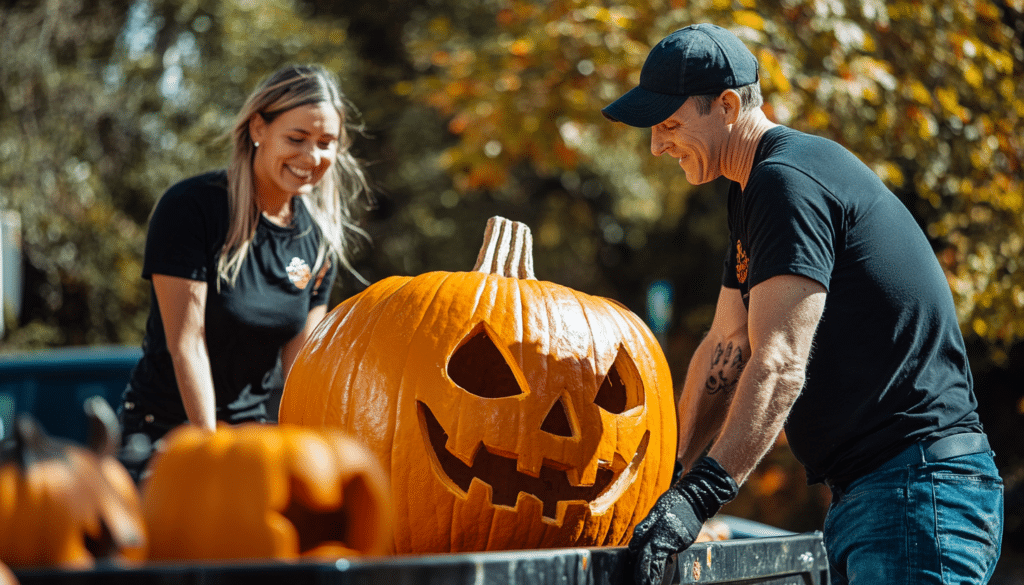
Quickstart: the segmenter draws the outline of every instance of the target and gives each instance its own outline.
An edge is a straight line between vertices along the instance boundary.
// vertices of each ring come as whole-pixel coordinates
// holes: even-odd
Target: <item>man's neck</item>
[[[777,125],[768,119],[759,108],[748,112],[743,112],[732,127],[729,138],[723,153],[723,176],[738,183],[745,190],[759,142],[765,133]]]

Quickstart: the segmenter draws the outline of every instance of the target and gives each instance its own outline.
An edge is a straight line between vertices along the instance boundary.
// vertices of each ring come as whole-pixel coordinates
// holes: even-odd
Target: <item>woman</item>
[[[143,344],[144,354],[132,374],[119,411],[126,448],[123,460],[138,481],[153,444],[172,428],[186,422],[213,431],[218,420],[234,423],[268,420],[276,410],[267,400],[279,390],[301,346],[325,314],[338,263],[349,269],[346,242],[349,233],[364,234],[351,223],[351,206],[369,191],[362,169],[349,151],[350,108],[333,76],[320,66],[289,66],[276,72],[255,90],[239,113],[232,135],[233,149],[229,168],[189,178],[171,187],[158,202],[150,219],[142,277],[152,280],[153,299]]]

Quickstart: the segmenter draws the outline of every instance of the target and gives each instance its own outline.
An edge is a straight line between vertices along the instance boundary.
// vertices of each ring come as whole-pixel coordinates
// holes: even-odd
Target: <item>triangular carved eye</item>
[[[644,404],[644,390],[642,380],[633,361],[621,346],[619,352],[612,366],[602,382],[594,402],[603,409],[614,414],[619,414],[636,407]]]
[[[567,414],[565,405],[562,399],[558,399],[553,405],[542,424],[541,430],[557,436],[572,437],[573,435],[572,427]]]
[[[469,393],[485,398],[500,398],[518,395],[523,392],[503,353],[498,349],[487,328],[481,324],[473,330],[456,350],[449,360],[447,372],[450,379]]]

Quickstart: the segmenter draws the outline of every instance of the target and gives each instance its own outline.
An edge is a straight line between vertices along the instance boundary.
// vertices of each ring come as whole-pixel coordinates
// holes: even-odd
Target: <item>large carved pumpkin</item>
[[[334,308],[302,350],[288,377],[280,410],[281,421],[314,426],[337,425],[367,443],[390,473],[397,510],[395,545],[398,552],[441,552],[623,544],[671,480],[676,444],[675,412],[669,368],[656,340],[640,319],[620,304],[533,278],[530,232],[525,225],[494,217],[489,223],[475,271],[386,278]]]
[[[53,567],[71,569],[91,568],[98,559],[108,562],[131,564],[145,559],[146,537],[138,492],[128,473],[113,456],[120,442],[120,431],[114,411],[102,397],[93,397],[84,404],[91,426],[90,450],[69,442],[49,437],[30,415],[19,416],[10,435],[0,442],[0,560],[12,567]]]
[[[392,509],[386,475],[369,450],[339,431],[250,423],[234,427],[222,424],[212,433],[187,424],[169,433],[165,447],[156,457],[142,493],[145,516],[150,532],[150,560],[211,560],[328,558],[389,553],[392,541],[391,530]]]

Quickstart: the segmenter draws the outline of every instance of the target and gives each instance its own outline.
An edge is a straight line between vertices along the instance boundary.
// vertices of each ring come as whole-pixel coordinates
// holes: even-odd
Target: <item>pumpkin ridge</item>
[[[442,287],[455,273],[434,272],[420,276],[415,289],[408,291],[408,295],[418,302],[413,303],[401,296],[397,290],[387,297],[388,304],[401,302],[406,306],[419,306],[419,314],[414,326],[411,322],[406,330],[411,332],[402,363],[399,386],[391,391],[395,397],[399,397],[410,390],[408,380],[416,379],[414,374],[410,377],[410,357],[417,348],[415,341],[425,320],[433,316],[430,310],[440,293]],[[404,481],[406,469],[396,467],[402,459],[400,455],[396,457],[396,453],[405,449],[401,442],[395,441],[387,454],[387,461],[382,463],[386,466],[392,479],[392,485],[397,485]],[[399,420],[403,417],[403,401],[396,398],[394,407],[389,409],[389,436],[393,436]],[[409,498],[400,497],[396,492],[395,499],[406,504],[406,517],[411,517],[416,511],[410,510]],[[427,295],[421,295],[420,291],[427,286],[434,287]],[[396,533],[396,541],[400,532],[404,534],[410,530],[406,527],[401,527]],[[411,279],[398,290],[404,290],[414,279]],[[429,298],[429,302],[422,302],[424,298]]]
[[[373,320],[368,330],[364,330],[359,332],[351,338],[346,335],[335,337],[340,343],[349,345],[354,354],[352,358],[362,362],[373,347],[372,341],[382,322],[378,320]],[[361,371],[355,368],[349,370],[343,384],[336,383],[338,369],[329,367],[330,375],[326,404],[346,405],[346,389],[354,387]],[[363,309],[369,312],[382,309],[393,296],[384,296],[367,303],[364,297],[354,302],[346,317],[359,313],[358,309],[362,309],[361,305],[368,304],[369,308]],[[356,409],[343,407],[338,409],[346,418],[338,422],[344,428],[352,428],[353,423],[352,418]],[[385,436],[391,436],[395,425],[395,417],[389,413],[387,428],[384,432]],[[306,399],[312,400],[318,397],[317,393],[309,392]],[[347,322],[337,323],[337,330],[343,330]],[[380,461],[390,470],[390,453],[388,453],[389,461]],[[333,354],[333,352],[324,352],[324,359]]]
[[[342,326],[354,313],[354,308],[358,301],[352,296],[350,304],[344,302],[333,310],[321,323],[323,327],[323,338],[315,340],[316,345],[307,342],[302,351],[307,355],[301,355],[296,359],[296,363],[307,360],[322,360],[324,356],[331,355],[333,346],[340,341],[337,336],[329,336],[329,333],[339,330]],[[295,420],[286,409],[286,405],[291,403],[291,397],[288,391],[294,392],[293,375],[290,371],[286,380],[285,393],[282,397],[282,404],[283,416],[278,417],[280,422],[303,424],[313,423],[311,413],[318,413],[321,419],[315,423],[322,424],[326,421],[327,411],[313,408],[313,404],[318,395],[311,392],[303,393],[303,405],[295,410],[302,414]],[[333,397],[336,390],[335,379],[337,372],[331,370],[329,379],[324,381],[327,390],[326,400],[333,403]],[[309,375],[304,372],[301,381],[309,385],[305,378]],[[317,331],[321,331],[319,325]]]
[[[344,428],[350,428],[353,409],[347,407],[345,389],[353,386],[359,370],[350,370],[343,384],[337,383],[338,370],[334,368],[326,368],[331,375],[325,382],[328,389],[325,403],[340,405],[336,410],[319,409],[314,406],[319,396],[314,392],[307,392],[305,396],[308,404],[314,404],[305,408],[304,412],[320,412],[323,418],[323,423],[327,421],[328,413],[338,413],[346,418],[337,422]],[[372,321],[369,331],[361,330],[351,336],[346,334],[335,335],[332,341],[332,346],[322,353],[320,359],[325,360],[334,353],[335,346],[345,348],[345,351],[355,353],[352,357],[361,361],[370,350],[371,340],[380,321]],[[370,298],[366,296],[382,283],[378,283],[366,289],[358,295],[352,298],[343,318],[334,323],[332,329],[336,332],[344,332],[351,321],[364,311],[371,312],[375,310],[390,297],[384,296]]]

